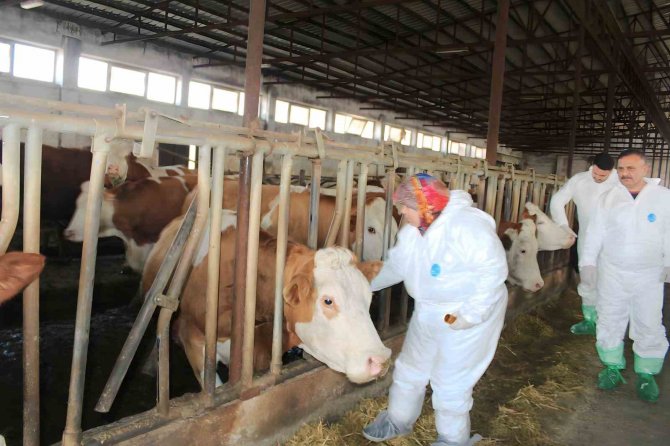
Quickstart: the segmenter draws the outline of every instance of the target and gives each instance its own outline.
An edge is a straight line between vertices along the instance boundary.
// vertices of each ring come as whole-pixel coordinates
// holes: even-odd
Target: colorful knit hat
[[[394,204],[399,205],[403,205],[418,211],[421,221],[419,228],[422,234],[446,206],[449,200],[449,190],[443,182],[432,176],[424,173],[420,173],[405,179],[396,189],[393,195]]]

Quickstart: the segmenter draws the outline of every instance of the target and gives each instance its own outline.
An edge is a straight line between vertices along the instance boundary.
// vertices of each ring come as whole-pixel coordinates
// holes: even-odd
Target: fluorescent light
[[[20,4],[21,8],[26,9],[31,9],[43,6],[45,1],[41,0],[25,0],[20,2]]]

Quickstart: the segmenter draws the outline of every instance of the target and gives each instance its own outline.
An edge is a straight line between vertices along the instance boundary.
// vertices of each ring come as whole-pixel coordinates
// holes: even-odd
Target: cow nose
[[[534,291],[537,291],[544,287],[544,281],[542,280],[537,283],[536,283],[534,287]]]
[[[68,240],[72,240],[70,239],[74,238],[75,233],[73,230],[67,229],[65,230],[64,231],[64,237]]]
[[[389,361],[385,358],[381,356],[369,356],[367,363],[368,371],[370,375],[376,377],[380,376],[384,376],[388,370],[389,366]]]

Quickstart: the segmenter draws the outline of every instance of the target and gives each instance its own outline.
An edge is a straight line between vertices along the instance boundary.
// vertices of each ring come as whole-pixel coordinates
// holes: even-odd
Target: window
[[[148,74],[147,93],[147,99],[155,101],[173,104],[175,103],[176,83],[176,77],[151,72]]]
[[[485,159],[486,157],[486,149],[484,148],[476,148],[476,152],[475,156],[476,158]]]
[[[455,154],[461,156],[467,156],[467,144],[465,143],[458,142],[454,141],[450,141],[449,152],[450,153]]]
[[[83,57],[79,57],[78,78],[78,87],[101,91],[106,91],[107,87],[108,68],[108,64],[104,62]]]
[[[145,85],[146,73],[139,71],[113,66],[112,66],[111,71],[110,84],[109,89],[111,91],[134,95],[141,96],[145,96]]]
[[[327,112],[324,110],[295,104],[280,100],[277,100],[275,104],[275,121],[281,123],[289,123],[312,127],[319,127],[324,130],[325,128]]]
[[[212,104],[212,108],[233,113],[240,115],[244,115],[244,93],[232,90],[216,88],[213,89]]]
[[[351,134],[360,136],[369,139],[373,139],[374,135],[374,121],[342,114],[335,114],[335,121],[334,132],[342,134]]]
[[[400,142],[400,144],[407,146],[411,144],[412,131],[408,129],[386,125],[384,129],[384,140],[389,141]]]
[[[197,146],[195,145],[189,145],[188,161],[187,166],[188,169],[194,169],[198,166],[196,164],[197,158]]]
[[[56,51],[20,44],[14,44],[14,61],[13,72],[14,76],[29,79],[48,82],[54,82]]]
[[[0,72],[9,73],[11,66],[11,49],[10,44],[0,43]]]
[[[200,82],[191,81],[189,82],[188,105],[190,107],[204,109],[210,109],[211,86]]]
[[[438,136],[433,135],[425,134],[421,132],[418,132],[417,137],[417,148],[423,148],[430,149],[436,151],[441,151],[442,138]]]

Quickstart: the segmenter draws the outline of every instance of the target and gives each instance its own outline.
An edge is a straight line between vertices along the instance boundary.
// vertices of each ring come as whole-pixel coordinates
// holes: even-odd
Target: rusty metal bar
[[[39,344],[39,279],[37,279],[27,286],[23,294],[23,374],[24,378],[23,437],[23,445],[28,446],[38,446],[40,434],[40,400],[39,373],[40,367]],[[42,138],[42,130],[35,125],[31,125],[28,130],[25,153],[24,182],[23,245],[24,252],[39,253],[40,249],[40,214],[41,192]]]
[[[613,127],[613,120],[616,83],[617,77],[615,73],[609,72],[607,79],[607,87],[606,110],[605,122],[606,126],[605,131],[604,152],[609,152],[611,148],[612,133]]]
[[[20,127],[16,124],[9,124],[4,127],[2,134],[3,140],[2,148],[3,152],[2,175],[2,214],[0,222],[0,253],[5,253],[10,243],[15,231],[18,222],[20,197]]]
[[[218,324],[218,315],[220,276],[221,226],[223,202],[226,149],[223,145],[215,148],[213,155],[211,200],[210,205],[210,232],[208,252],[206,308],[205,317],[205,355],[203,388],[207,404],[211,406],[214,402],[214,394],[216,383],[217,344]]]
[[[234,385],[240,381],[242,372],[242,362],[245,304],[244,298],[246,286],[245,282],[246,276],[247,252],[248,243],[247,232],[242,229],[249,226],[250,185],[251,171],[251,154],[244,154],[240,159],[238,186],[237,217],[237,225],[235,255],[235,268],[233,308],[231,324],[231,357],[229,371],[229,384]]]
[[[307,241],[307,246],[313,250],[317,248],[318,240],[318,223],[319,215],[318,211],[319,207],[320,187],[322,168],[321,159],[312,159],[312,171],[310,187],[310,198],[309,219],[309,223]]]
[[[498,3],[498,17],[496,23],[496,28],[495,43],[492,64],[491,86],[487,140],[487,145],[486,162],[492,166],[496,165],[502,101],[504,82],[505,60],[505,52],[507,44],[507,27],[509,12],[510,0],[500,0]]]
[[[263,41],[265,22],[266,3],[265,0],[251,0],[249,13],[248,32],[247,48],[245,72],[245,91],[244,126],[252,129],[256,129],[260,128],[258,117],[261,84],[262,80],[261,68],[263,51]]]
[[[346,248],[350,247],[349,241],[351,212],[354,175],[354,169],[356,162],[350,159],[347,163],[346,177],[344,203],[344,209],[342,221],[340,228],[340,234],[339,245]]]
[[[201,146],[198,150],[198,173],[197,196],[197,211],[192,230],[187,239],[183,253],[179,260],[166,295],[166,301],[178,301],[191,269],[194,254],[199,244],[202,233],[207,223],[207,217],[209,208],[211,152],[211,146]],[[162,416],[169,416],[169,357],[170,333],[170,322],[174,309],[163,306],[159,314],[157,326],[157,340],[159,357],[158,362],[158,384],[157,411]],[[203,375],[199,377],[202,386]]]
[[[258,260],[262,182],[264,153],[259,151],[254,153],[252,161],[251,182],[249,215],[246,272],[244,333],[243,342],[241,381],[243,389],[252,387],[253,377],[254,339]],[[239,228],[242,232],[245,228]]]
[[[283,278],[287,249],[290,200],[290,187],[293,159],[291,155],[284,155],[282,161],[278,215],[275,291],[272,354],[271,373],[277,375],[281,372],[283,347],[282,341],[283,327],[283,292],[284,282]]]
[[[365,227],[365,205],[368,173],[369,167],[367,163],[361,163],[359,171],[357,186],[358,187],[357,194],[356,224],[355,229],[355,253],[358,258],[362,260],[367,260],[363,259]],[[377,260],[375,259],[366,259],[369,260]]]
[[[518,222],[519,212],[520,195],[521,189],[521,180],[512,180],[513,185],[512,186],[512,192],[511,215],[511,222]]]
[[[581,88],[582,56],[584,49],[585,26],[580,24],[579,31],[579,39],[575,57],[575,72],[571,121],[571,126],[568,145],[567,176],[568,178],[572,176],[572,167],[578,127],[577,122],[579,111],[580,96]]]
[[[95,135],[92,148],[93,155],[88,196],[86,210],[81,263],[79,280],[74,342],[66,421],[62,439],[63,446],[74,446],[79,444],[81,440],[81,422],[89,337],[90,321],[97,251],[97,245],[104,180],[108,154],[110,150],[110,143],[105,134]]]

